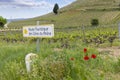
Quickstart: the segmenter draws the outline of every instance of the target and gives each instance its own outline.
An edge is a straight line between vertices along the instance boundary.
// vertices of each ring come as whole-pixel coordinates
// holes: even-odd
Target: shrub
[[[1,16],[0,17],[0,27],[4,27],[4,26],[7,22],[7,20]]]
[[[99,23],[98,19],[92,19],[91,21],[91,25],[94,26],[98,26],[99,24]]]

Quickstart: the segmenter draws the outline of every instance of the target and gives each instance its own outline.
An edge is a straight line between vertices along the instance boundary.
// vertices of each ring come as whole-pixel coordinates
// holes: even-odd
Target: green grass
[[[119,80],[119,77],[115,79],[116,75],[119,75],[120,68],[119,67],[120,64],[119,61],[117,62],[116,63],[113,59],[108,56],[105,56],[108,58],[102,59],[101,57],[98,53],[98,52],[94,47],[92,48],[89,46],[82,44],[78,45],[77,46],[78,42],[74,43],[75,42],[71,42],[70,45],[75,47],[73,47],[66,49],[64,47],[63,51],[54,51],[54,48],[59,48],[59,42],[55,43],[49,44],[45,42],[41,42],[40,47],[40,52],[38,53],[36,53],[36,45],[35,43],[31,43],[33,44],[27,42],[23,43],[8,43],[2,42],[0,45],[0,68],[0,79],[3,80],[44,80],[61,80],[59,79],[68,80],[106,80],[110,78],[112,79],[110,80]],[[26,70],[25,65],[24,59],[26,54],[30,53],[31,52],[35,53],[39,55],[39,57],[35,63],[33,72],[31,74],[27,74]],[[84,58],[84,55],[83,50],[85,46],[88,50],[88,54],[89,56],[93,53],[97,55],[97,58],[95,59],[91,59],[88,61],[84,61],[83,56]],[[74,61],[70,60],[70,58],[74,58]],[[57,70],[55,69],[56,67],[57,69]],[[117,66],[117,70],[116,68]]]

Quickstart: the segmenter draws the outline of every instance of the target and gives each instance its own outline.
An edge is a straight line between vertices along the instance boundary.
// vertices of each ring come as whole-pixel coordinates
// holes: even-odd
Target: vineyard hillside
[[[36,17],[29,19],[26,20],[13,22],[9,24],[9,27],[21,27],[27,25],[35,25],[36,23],[36,21],[40,21],[41,24],[48,24],[50,23],[55,24],[55,27],[59,28],[63,27],[61,28],[68,27],[74,27],[83,25],[88,26],[92,25],[91,24],[91,20],[95,18],[99,20],[99,24],[102,25],[113,24],[117,24],[119,22],[120,18],[120,8],[119,3],[120,5],[120,0],[76,0],[76,1],[60,9],[58,15],[56,15],[52,12],[48,14],[41,16]]]

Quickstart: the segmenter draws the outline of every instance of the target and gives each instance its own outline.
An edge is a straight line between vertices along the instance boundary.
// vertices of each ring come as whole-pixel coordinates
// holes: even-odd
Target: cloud
[[[0,2],[11,2],[15,0],[13,0],[0,0]]]
[[[48,7],[52,7],[52,4],[48,3],[50,2],[43,1],[39,1],[39,2],[36,0],[0,0],[0,8],[4,8],[2,7],[6,8],[4,7],[8,8],[6,7],[19,8],[41,8]]]

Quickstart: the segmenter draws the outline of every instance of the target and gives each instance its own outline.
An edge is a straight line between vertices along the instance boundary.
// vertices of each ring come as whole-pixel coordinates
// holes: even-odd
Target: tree
[[[4,26],[7,22],[7,20],[1,16],[0,17],[0,27],[4,27]]]
[[[56,14],[58,14],[59,7],[57,3],[54,5],[53,12]]]

